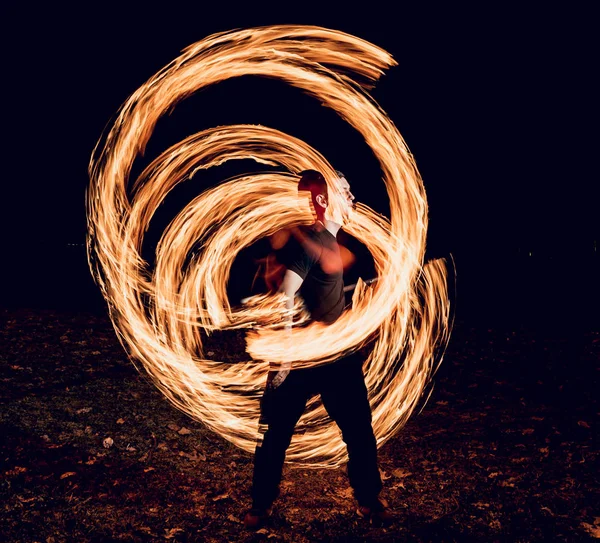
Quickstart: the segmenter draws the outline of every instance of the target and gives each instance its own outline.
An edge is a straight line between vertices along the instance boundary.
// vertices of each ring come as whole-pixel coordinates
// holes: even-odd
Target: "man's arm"
[[[279,291],[284,293],[286,296],[286,308],[291,311],[293,309],[294,305],[295,296],[304,281],[297,273],[287,268]],[[291,316],[290,321],[289,325],[291,325]]]
[[[287,269],[280,287],[279,291],[284,293],[286,298],[286,307],[289,311],[288,321],[285,326],[287,336],[286,340],[291,340],[292,318],[292,311],[294,307],[295,297],[304,280],[294,271]],[[271,370],[268,382],[275,388],[282,383],[290,372],[290,362],[284,362],[282,365]]]

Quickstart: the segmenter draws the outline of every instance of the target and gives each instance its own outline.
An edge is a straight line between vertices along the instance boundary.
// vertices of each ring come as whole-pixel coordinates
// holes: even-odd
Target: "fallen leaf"
[[[214,502],[223,500],[229,498],[229,493],[222,493],[212,498],[213,503]]]
[[[412,475],[412,474],[413,473],[403,469],[394,469],[392,472],[393,475],[398,478],[403,478]]]
[[[348,487],[343,490],[338,490],[337,493],[340,496],[344,498],[349,499],[353,497],[354,493],[353,494],[353,489],[350,487]]]
[[[578,423],[577,424],[582,427],[587,428],[588,428],[589,430],[590,426],[586,421],[578,421]]]
[[[177,432],[181,435],[188,435],[192,433],[191,430],[188,429],[184,427],[183,427]]]
[[[381,478],[383,481],[387,480],[391,478],[391,475],[387,474],[385,471],[381,470],[380,469],[380,474]]]
[[[525,457],[521,457],[519,458],[513,458],[510,460],[514,463],[523,463],[530,459]]]
[[[173,528],[169,529],[165,529],[165,539],[171,539],[175,537],[178,533],[184,532],[185,531],[181,528]]]
[[[15,466],[13,469],[5,472],[5,475],[10,476],[15,475],[26,472],[27,470],[27,468],[19,466]]]
[[[76,414],[80,414],[87,413],[93,410],[92,409],[91,407],[86,407],[84,408],[78,409],[76,412]]]
[[[71,476],[76,475],[76,472],[64,472],[60,477],[60,479],[64,479]]]
[[[180,428],[180,426],[176,424],[172,423],[170,423],[166,426],[170,429],[174,431],[178,431]]]
[[[588,523],[583,522],[581,525],[592,537],[600,539],[600,526],[596,526]]]
[[[119,424],[124,424],[125,420],[122,418],[118,418],[120,419],[117,419],[116,423]]]
[[[233,515],[231,514],[229,514],[227,518],[227,519],[231,521],[231,522],[238,523],[241,521]]]
[[[191,454],[183,451],[179,451],[179,456],[187,458],[192,461],[196,461],[199,460],[199,456],[197,454],[195,450]]]
[[[109,448],[114,444],[114,440],[110,437],[108,437],[103,440],[103,447],[108,449]]]

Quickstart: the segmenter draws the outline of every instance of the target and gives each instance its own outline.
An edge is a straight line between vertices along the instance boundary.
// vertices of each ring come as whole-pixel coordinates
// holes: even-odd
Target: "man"
[[[377,463],[377,447],[371,424],[371,412],[362,370],[363,359],[355,353],[332,363],[312,368],[293,370],[283,365],[269,372],[266,389],[261,405],[261,418],[267,428],[261,443],[256,448],[251,496],[253,503],[244,520],[245,527],[257,529],[270,514],[272,504],[278,495],[285,455],[296,425],[304,410],[308,399],[316,394],[320,394],[324,407],[340,429],[348,452],[348,477],[359,505],[357,513],[378,523],[390,521],[392,516],[378,497],[382,485]],[[336,235],[352,210],[354,198],[347,181],[341,172],[337,172],[337,187],[343,199],[333,218],[326,218],[326,212],[331,204],[325,179],[317,170],[306,170],[300,174],[298,189],[300,195],[309,195],[316,220],[312,226],[300,229],[298,239],[291,238],[285,248],[283,259],[286,269],[280,290],[286,294],[288,309],[293,308],[295,296],[299,291],[313,320],[328,324],[333,322],[342,314],[345,304],[342,257]]]

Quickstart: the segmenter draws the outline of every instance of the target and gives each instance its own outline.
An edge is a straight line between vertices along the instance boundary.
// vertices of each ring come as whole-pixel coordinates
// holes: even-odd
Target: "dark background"
[[[598,351],[600,347],[598,248],[597,101],[597,16],[580,4],[476,7],[447,3],[324,3],[248,3],[243,9],[231,3],[35,3],[25,1],[0,3],[2,116],[0,218],[0,397],[0,532],[4,541],[229,541],[267,539],[286,541],[585,541],[598,537]],[[387,474],[384,492],[399,520],[387,533],[356,518],[341,470],[287,470],[281,498],[266,533],[243,536],[240,521],[249,504],[252,458],[176,409],[128,358],[106,314],[106,306],[92,280],[85,255],[87,166],[94,146],[126,98],[189,45],[219,30],[284,23],[319,25],[352,33],[388,50],[400,64],[386,74],[371,93],[405,138],[423,177],[429,204],[427,258],[452,256],[456,269],[456,318],[442,364],[408,423],[380,449],[380,469]],[[231,123],[259,123],[287,131],[313,145],[348,176],[357,197],[383,213],[387,210],[377,163],[357,134],[310,98],[275,81],[246,78],[216,86],[186,100],[160,122],[136,170],[174,142],[205,127]],[[173,214],[209,183],[237,172],[226,167],[176,189],[149,226],[147,252]],[[215,360],[233,360],[244,354],[244,337],[213,334]],[[248,275],[236,272],[239,283]]]
[[[479,322],[590,328],[598,325],[598,175],[590,163],[596,138],[598,90],[594,80],[597,46],[591,13],[581,7],[475,8],[427,5],[420,9],[399,4],[393,11],[383,3],[343,4],[328,11],[305,5],[208,6],[204,3],[149,5],[132,3],[73,6],[8,2],[2,6],[3,127],[2,250],[0,305],[11,307],[51,307],[104,311],[104,305],[90,275],[85,256],[87,167],[93,148],[118,109],[133,91],[191,44],[217,31],[272,24],[313,24],[349,32],[389,51],[400,64],[388,71],[371,94],[403,134],[423,177],[430,207],[427,258],[452,256],[456,267],[457,316]],[[259,123],[283,130],[308,141],[348,176],[357,198],[385,214],[387,206],[377,163],[364,141],[334,114],[300,92],[275,81],[247,77],[217,85],[181,103],[170,116],[160,122],[140,166],[174,142],[205,127],[233,123]],[[148,237],[157,236],[172,212],[204,187],[199,184],[182,188],[153,222]],[[215,178],[233,171],[214,172]]]

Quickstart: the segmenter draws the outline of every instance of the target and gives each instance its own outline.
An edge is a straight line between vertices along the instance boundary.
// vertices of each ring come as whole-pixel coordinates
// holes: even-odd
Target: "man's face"
[[[343,177],[335,179],[335,192],[332,196],[328,210],[331,215],[331,219],[338,224],[343,225],[348,221],[353,210],[354,195],[352,193],[348,181]]]

